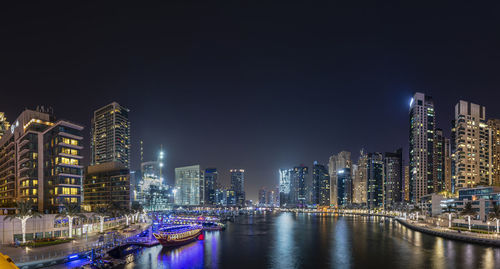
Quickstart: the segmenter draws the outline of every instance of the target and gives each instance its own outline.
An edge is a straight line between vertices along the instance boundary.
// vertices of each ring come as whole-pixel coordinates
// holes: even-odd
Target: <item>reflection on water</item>
[[[500,249],[448,240],[419,233],[402,226],[396,222],[375,217],[334,216],[323,214],[302,214],[282,213],[243,217],[239,217],[235,223],[229,223],[226,230],[221,232],[206,232],[204,241],[199,241],[174,249],[167,249],[160,246],[145,249],[134,255],[134,261],[124,267],[128,269],[137,268],[298,268],[500,268]]]

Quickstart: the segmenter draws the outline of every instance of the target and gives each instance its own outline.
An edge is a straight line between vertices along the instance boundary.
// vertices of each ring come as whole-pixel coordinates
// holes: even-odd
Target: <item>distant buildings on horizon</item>
[[[217,168],[211,167],[203,169],[200,164],[175,168],[175,182],[173,186],[167,185],[163,175],[164,153],[161,147],[156,160],[144,161],[143,144],[141,140],[141,172],[130,171],[131,147],[129,109],[113,102],[94,111],[91,118],[90,165],[83,168],[83,126],[66,120],[56,119],[52,109],[40,107],[34,110],[26,109],[10,124],[0,111],[0,210],[2,214],[11,213],[16,202],[22,199],[31,200],[40,212],[50,213],[59,212],[66,203],[81,204],[84,209],[89,210],[115,203],[127,208],[134,202],[140,203],[149,210],[157,210],[174,204],[184,206],[244,206],[250,204],[246,197],[245,184],[245,169],[230,169],[230,186],[221,186]],[[413,95],[409,110],[409,138],[408,165],[403,163],[402,148],[383,153],[361,151],[358,160],[352,161],[350,151],[344,151],[331,155],[325,165],[315,161],[311,166],[302,165],[280,169],[276,188],[260,188],[257,204],[269,206],[296,207],[319,206],[383,208],[396,208],[406,204],[416,204],[436,193],[456,194],[459,190],[481,186],[500,186],[500,119],[487,118],[484,106],[461,100],[455,106],[453,119],[450,126],[451,136],[447,137],[444,128],[437,128],[435,101],[426,94],[418,92]]]

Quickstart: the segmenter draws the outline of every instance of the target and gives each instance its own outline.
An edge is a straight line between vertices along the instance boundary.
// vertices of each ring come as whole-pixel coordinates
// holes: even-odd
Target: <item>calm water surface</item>
[[[282,213],[243,217],[239,217],[235,223],[229,223],[226,230],[221,232],[207,232],[204,241],[195,242],[176,249],[164,249],[160,246],[144,249],[134,255],[134,261],[123,267],[127,269],[138,268],[343,268],[500,268],[500,248],[495,248],[463,243],[431,236],[410,230],[394,221],[384,220],[379,217],[351,217],[304,214]]]

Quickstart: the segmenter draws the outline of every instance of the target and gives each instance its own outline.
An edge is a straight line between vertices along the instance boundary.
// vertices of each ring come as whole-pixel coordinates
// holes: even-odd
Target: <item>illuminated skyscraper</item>
[[[460,100],[455,107],[455,142],[455,151],[453,156],[455,165],[454,167],[455,185],[456,189],[465,188],[471,188],[480,185],[489,185],[492,183],[490,159],[490,131],[486,122],[486,111],[485,107],[465,101]]]
[[[435,117],[434,104],[432,98],[422,93],[416,92],[410,102],[410,133],[409,138],[410,194],[410,198],[411,202],[418,202],[421,196],[432,193],[434,184],[433,179],[433,161],[434,145]]]
[[[333,205],[338,205],[338,179],[337,172],[342,169],[347,168],[351,168],[351,153],[347,151],[341,151],[336,155],[332,155],[329,159],[329,163],[328,167],[330,178],[330,203]]]
[[[307,196],[306,183],[306,178],[308,174],[308,167],[302,165],[293,168],[291,182],[290,203],[296,206],[302,207],[306,205]]]
[[[448,138],[444,138],[444,186],[444,190],[448,192],[453,192],[452,169],[452,163],[451,144],[451,140]]]
[[[337,199],[338,197],[337,205],[342,206],[346,206],[351,204],[352,202],[352,187],[351,168],[342,168],[337,171]]]
[[[263,187],[259,189],[259,192],[258,203],[260,206],[264,206],[266,205],[267,191],[265,187]]]
[[[202,182],[201,177],[201,173],[199,164],[190,166],[175,168],[175,204],[180,205],[200,205],[200,183]]]
[[[369,153],[367,157],[368,162],[367,187],[367,204],[370,209],[383,207],[384,201],[384,159],[382,154],[377,152],[378,153]]]
[[[490,129],[490,151],[492,178],[492,185],[500,186],[500,119],[488,119],[488,126]]]
[[[406,165],[404,167],[404,200],[405,202],[409,202],[410,200],[410,180],[409,171],[409,167],[410,166]]]
[[[367,154],[361,149],[359,159],[355,169],[353,164],[353,203],[358,204],[366,204],[367,200],[367,175],[368,171],[367,158]]]
[[[39,212],[48,213],[58,212],[67,203],[81,204],[82,198],[81,192],[83,171],[82,160],[83,139],[82,134],[83,126],[64,120],[57,120],[50,109],[46,109],[42,107],[35,110],[24,110],[12,125],[10,130],[0,139],[0,204],[7,205],[10,209],[15,207],[14,201],[25,200],[31,200]]]
[[[218,173],[216,168],[207,168],[206,170],[205,168],[204,179],[204,193],[205,205],[215,205],[216,203],[216,194],[215,192],[217,184],[218,178]]]
[[[328,173],[328,169],[324,165],[314,162],[313,168],[312,179],[312,204],[323,206],[330,206],[330,177]]]
[[[291,185],[293,169],[280,169],[279,172],[279,194],[280,204],[279,202],[280,207],[290,207],[291,205],[290,201]]]
[[[130,124],[128,116],[129,110],[115,102],[114,102],[95,111],[91,123],[91,163],[92,165],[115,161],[120,162],[130,169]]]
[[[433,163],[434,161],[433,168],[433,192],[439,192],[445,190],[445,148],[446,138],[444,137],[442,129],[436,128],[434,136],[434,150]]]
[[[385,152],[384,164],[385,176],[384,185],[385,191],[385,200],[384,205],[386,208],[393,207],[399,204],[403,201],[403,170],[402,147],[394,152]]]
[[[246,198],[245,193],[244,182],[245,180],[244,175],[245,171],[242,169],[232,169],[230,170],[231,182],[231,186],[232,190],[234,190],[236,198],[236,202],[238,206],[245,206],[245,200]]]

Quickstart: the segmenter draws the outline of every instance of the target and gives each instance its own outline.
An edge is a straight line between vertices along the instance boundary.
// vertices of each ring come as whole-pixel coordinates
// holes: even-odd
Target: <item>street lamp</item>
[[[488,233],[489,235],[490,222],[490,221],[487,222],[488,228]]]

